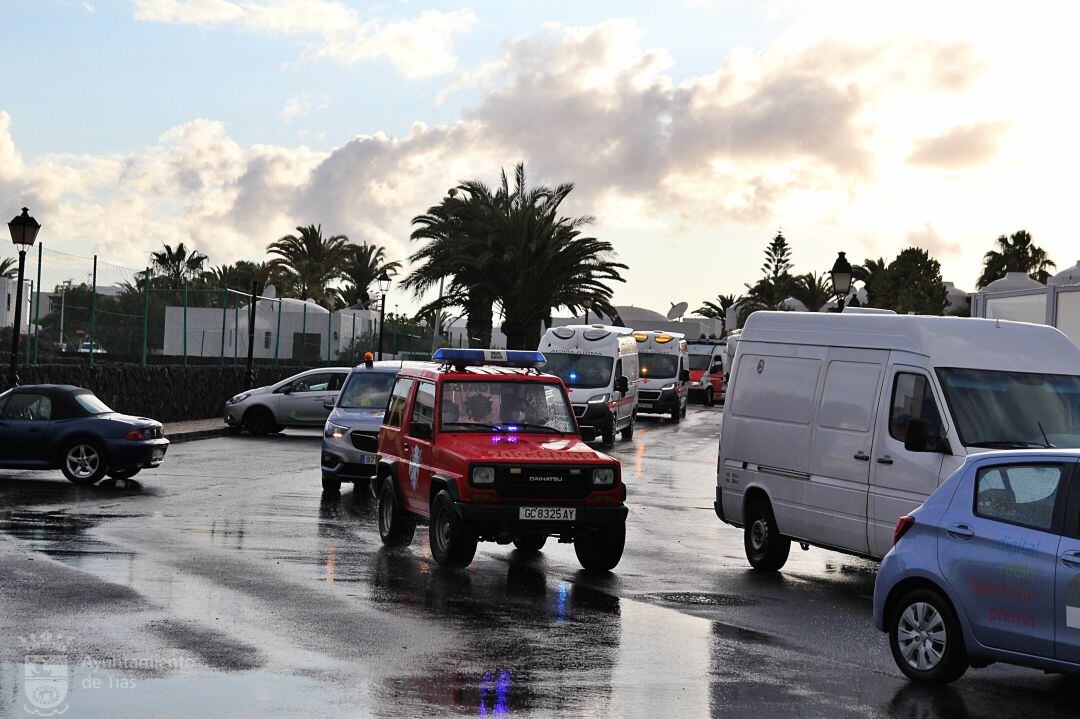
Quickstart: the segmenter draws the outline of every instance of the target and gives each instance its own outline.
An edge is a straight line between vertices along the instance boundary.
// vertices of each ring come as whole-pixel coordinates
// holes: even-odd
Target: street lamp
[[[587,325],[589,324],[589,311],[593,303],[592,302],[591,298],[586,298],[582,301],[582,305],[584,310],[584,324]]]
[[[852,267],[846,258],[845,252],[839,252],[830,273],[834,294],[837,299],[837,311],[840,312],[844,311],[845,300],[851,289],[853,277]]]
[[[18,275],[16,293],[16,305],[12,336],[12,342],[10,366],[13,384],[18,385],[17,369],[19,340],[22,318],[22,301],[26,250],[35,243],[40,225],[33,217],[28,214],[28,208],[23,207],[21,214],[12,219],[8,224],[12,242],[18,247],[19,255]]]
[[[382,296],[381,300],[378,343],[378,360],[382,361],[383,336],[385,317],[386,299],[391,283],[391,279],[385,269],[378,276],[377,280]]]

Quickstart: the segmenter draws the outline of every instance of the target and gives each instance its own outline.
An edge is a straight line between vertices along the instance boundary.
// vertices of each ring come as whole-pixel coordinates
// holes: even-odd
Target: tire
[[[140,466],[131,468],[115,469],[111,469],[107,471],[107,476],[115,480],[126,480],[131,478],[138,474],[141,470]]]
[[[516,549],[524,554],[536,554],[540,552],[547,540],[547,536],[543,535],[524,535],[514,539],[513,543]]]
[[[924,587],[907,592],[897,603],[889,619],[889,642],[894,660],[902,672],[913,681],[926,684],[948,684],[964,674],[969,666],[961,627],[952,606],[939,592]]]
[[[61,469],[66,478],[73,483],[79,485],[92,485],[97,483],[105,476],[109,469],[108,462],[100,445],[96,441],[88,439],[77,439],[67,444],[61,454]]]
[[[322,478],[322,485],[323,493],[329,495],[335,495],[340,494],[341,482],[340,480],[332,479],[324,475]]]
[[[440,566],[450,568],[462,568],[471,563],[477,548],[477,535],[455,513],[451,497],[444,489],[435,496],[431,504],[431,515],[429,527],[429,542],[433,557]]]
[[[624,441],[630,441],[633,439],[634,435],[636,420],[636,415],[631,418],[630,424],[621,431],[621,439]]]
[[[767,501],[758,499],[748,509],[744,531],[744,548],[748,561],[754,569],[765,571],[777,571],[783,567],[789,556],[791,541],[779,533],[770,505]]]
[[[380,490],[378,508],[378,521],[380,536],[384,545],[394,547],[406,546],[412,542],[415,533],[416,525],[415,518],[398,505],[396,495],[392,483],[392,478],[387,478],[383,483]]]
[[[676,407],[671,410],[670,415],[671,421],[676,424],[680,422],[682,414],[680,406],[677,403]]]
[[[609,429],[602,430],[601,439],[603,445],[608,446],[613,445],[615,441],[615,426],[613,421]]]
[[[680,412],[680,416],[681,418],[685,418],[687,414],[687,404],[683,404],[681,407]]]
[[[247,410],[243,416],[242,422],[245,429],[253,436],[262,436],[279,431],[280,427],[277,424],[273,415],[267,408],[260,406],[256,406]]]
[[[625,523],[620,523],[615,525],[603,526],[575,536],[574,541],[575,552],[581,565],[586,571],[603,572],[609,571],[617,566],[622,557],[625,541]]]
[[[715,398],[713,389],[711,387],[706,390],[705,400],[704,403],[706,407],[713,407],[715,404]]]

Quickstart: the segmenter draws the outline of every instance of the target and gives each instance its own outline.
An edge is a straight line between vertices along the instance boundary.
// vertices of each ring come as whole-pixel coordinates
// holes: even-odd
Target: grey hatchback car
[[[263,435],[281,430],[286,427],[322,427],[351,368],[345,367],[329,367],[309,370],[293,375],[275,384],[249,390],[232,397],[226,403],[224,420],[229,426],[242,427],[253,435]]]

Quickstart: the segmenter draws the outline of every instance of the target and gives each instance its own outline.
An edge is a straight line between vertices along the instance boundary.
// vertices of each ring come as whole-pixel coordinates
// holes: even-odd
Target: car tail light
[[[895,546],[914,524],[916,519],[908,514],[899,518],[894,532],[893,541],[893,545]]]

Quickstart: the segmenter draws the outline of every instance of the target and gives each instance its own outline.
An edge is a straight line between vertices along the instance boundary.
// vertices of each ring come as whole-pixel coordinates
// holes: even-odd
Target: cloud
[[[997,150],[1002,136],[1007,131],[1007,125],[1002,122],[985,122],[956,126],[939,135],[918,140],[908,159],[912,164],[931,167],[950,168],[967,167],[984,163],[992,159]]]
[[[133,0],[135,19],[146,22],[194,25],[208,29],[230,25],[250,33],[303,38],[302,56],[311,59],[328,59],[348,65],[385,57],[408,78],[423,78],[445,74],[454,70],[457,62],[454,41],[457,36],[469,32],[477,20],[471,10],[423,12],[414,18],[399,20],[364,19],[355,9],[335,0]]]
[[[908,233],[906,239],[909,245],[926,250],[931,256],[939,259],[946,256],[959,256],[964,249],[960,242],[947,240],[939,234],[930,222],[926,222],[923,227]]]

